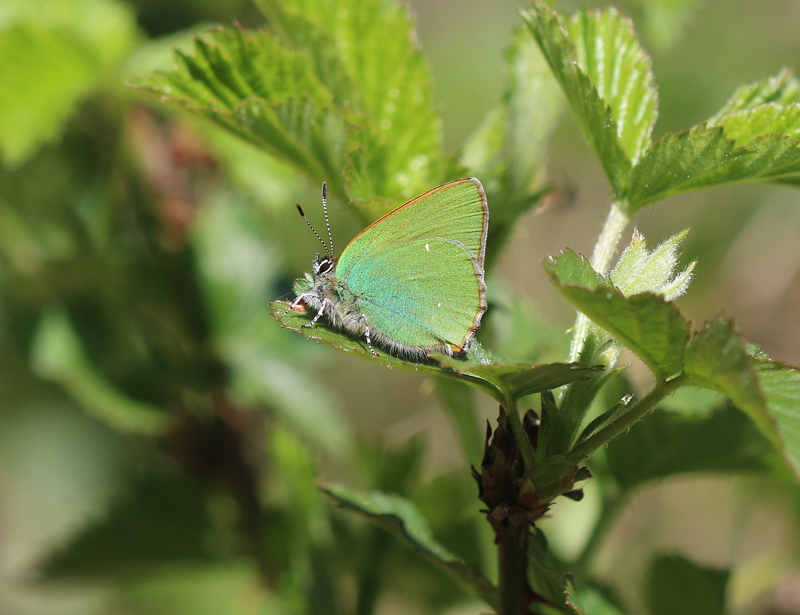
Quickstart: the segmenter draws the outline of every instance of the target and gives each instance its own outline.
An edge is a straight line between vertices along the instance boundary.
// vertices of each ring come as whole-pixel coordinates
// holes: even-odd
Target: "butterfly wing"
[[[370,258],[373,253],[381,252],[402,241],[412,241],[418,239],[445,239],[459,242],[476,259],[482,276],[484,268],[485,247],[488,224],[488,204],[482,185],[476,178],[468,178],[446,183],[407,202],[367,227],[350,242],[341,256],[337,265],[337,276],[346,278],[357,262]]]
[[[423,347],[446,345],[455,353],[460,353],[474,334],[486,308],[483,269],[474,256],[458,241],[443,239],[418,239],[409,241],[400,241],[357,262],[349,271],[345,280],[337,273],[342,291],[351,295],[359,310],[365,315],[370,327],[400,343]]]

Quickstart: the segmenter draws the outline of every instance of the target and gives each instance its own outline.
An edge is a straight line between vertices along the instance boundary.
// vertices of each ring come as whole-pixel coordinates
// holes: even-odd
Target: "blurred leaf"
[[[434,102],[430,67],[417,42],[412,22],[405,5],[391,0],[349,0],[332,3],[321,0],[260,0],[256,3],[263,10],[276,34],[309,57],[317,76],[333,95],[335,101],[348,109],[352,114],[350,122],[358,127],[349,137],[348,156],[351,164],[345,169],[348,193],[351,199],[364,203],[380,198],[390,202],[406,200],[442,182],[441,139],[441,124]]]
[[[563,97],[553,76],[540,51],[526,29],[520,28],[515,32],[506,54],[506,69],[507,85],[501,102],[489,112],[483,122],[468,140],[462,151],[461,160],[470,174],[480,178],[492,207],[492,231],[487,249],[487,260],[491,260],[510,232],[517,217],[535,203],[542,195],[546,153],[549,140],[560,116],[563,105]]]
[[[488,303],[491,307],[490,316],[482,321],[482,330],[487,329],[487,339],[492,340],[493,351],[507,360],[524,361],[535,363],[556,361],[567,353],[569,341],[563,330],[547,320],[534,298],[502,288],[502,283],[495,283],[489,291]]]
[[[219,353],[230,369],[231,388],[238,399],[251,406],[266,405],[315,448],[336,459],[344,459],[351,453],[353,445],[351,434],[332,395],[319,380],[277,352],[280,347],[274,337],[276,328],[268,310],[268,302],[273,293],[281,259],[261,231],[267,223],[231,195],[225,193],[220,197],[208,202],[198,214],[194,229],[194,244],[197,254],[205,300],[209,310]]]
[[[331,392],[310,373],[306,373],[285,359],[269,352],[257,341],[236,340],[223,344],[223,353],[233,370],[232,388],[237,396],[249,404],[265,403],[289,425],[308,442],[334,459],[345,459],[351,454],[353,446],[352,434]]]
[[[746,350],[740,334],[734,330],[732,322],[722,317],[718,317],[704,325],[703,329],[694,333],[688,343],[684,356],[684,369],[691,385],[714,390],[725,394],[741,409],[746,412],[763,433],[773,442],[777,441],[776,425],[773,418],[769,415],[762,392],[759,388],[759,377]]]
[[[624,613],[607,599],[598,591],[590,587],[581,589],[578,593],[579,605],[582,613],[589,615],[624,615]]]
[[[457,379],[480,389],[502,403],[549,389],[555,388],[576,380],[585,379],[598,369],[581,367],[577,364],[563,364],[559,363],[538,365],[522,364],[483,363],[475,361],[455,359],[441,354],[432,354],[432,360],[439,361],[440,367],[433,363],[416,363],[395,357],[375,347],[376,357],[367,348],[365,340],[356,340],[320,321],[312,328],[303,328],[311,319],[311,315],[293,310],[285,314],[288,303],[281,301],[274,301],[269,304],[273,309],[272,314],[282,327],[296,332],[306,337],[381,364]]]
[[[74,536],[68,544],[51,556],[44,569],[47,576],[52,578],[109,577],[134,574],[173,562],[198,561],[209,561],[222,554],[214,552],[212,539],[226,539],[221,530],[215,530],[205,498],[191,482],[181,477],[151,477],[144,480],[110,507],[104,518],[96,520]]]
[[[598,157],[615,194],[620,197],[627,192],[631,168],[650,144],[650,136],[657,113],[657,97],[649,59],[639,44],[631,22],[612,8],[603,12],[580,11],[566,23],[562,23],[558,14],[536,1],[523,17],[561,85],[584,136]]]
[[[640,5],[644,15],[642,27],[654,45],[664,51],[672,50],[689,30],[692,18],[700,4],[699,0],[633,0],[634,4]]]
[[[771,418],[775,421],[782,444],[783,453],[796,475],[800,477],[800,372],[795,368],[783,367],[779,369],[769,369],[758,373],[761,389],[766,399],[767,409]],[[762,367],[764,363],[758,362],[757,369]]]
[[[650,292],[663,296],[668,301],[672,301],[684,293],[688,285],[696,262],[691,263],[684,271],[676,274],[675,270],[679,258],[678,247],[690,231],[686,230],[671,237],[651,252],[647,250],[646,240],[635,228],[631,243],[626,247],[610,277],[616,287],[626,296],[637,293]]]
[[[96,85],[108,70],[118,63],[134,42],[136,27],[132,10],[128,6],[109,0],[62,0],[57,3],[38,0],[3,7],[7,10],[5,28],[0,27],[0,118],[0,158],[13,167],[22,164],[44,143],[58,138],[65,123],[80,102]]]
[[[767,181],[791,183],[800,181],[800,145],[796,139],[787,136],[771,134],[755,137],[746,130],[741,130],[748,139],[747,147],[738,147],[735,141],[726,137],[722,126],[711,127],[703,124],[687,131],[669,134],[653,145],[633,171],[629,196],[629,212],[633,213],[648,204],[681,193],[722,184],[758,181]]]
[[[85,410],[119,431],[158,435],[167,425],[168,416],[158,408],[130,398],[115,388],[95,368],[84,355],[80,340],[73,330],[65,313],[57,309],[43,313],[33,345],[31,359],[34,370],[40,377],[57,382],[67,390]]]
[[[468,463],[478,463],[482,457],[484,445],[484,434],[479,424],[478,411],[471,388],[452,380],[441,377],[436,379],[436,388],[445,407],[456,426],[464,456]]]
[[[431,533],[427,522],[419,513],[411,502],[402,498],[376,491],[365,494],[356,493],[342,486],[331,483],[320,483],[320,489],[328,495],[340,506],[363,515],[386,529],[407,544],[418,553],[448,573],[451,577],[495,609],[497,604],[497,590],[482,574],[478,569],[455,556],[438,544]]]
[[[294,611],[277,596],[268,594],[258,582],[257,572],[249,562],[231,560],[225,562],[206,564],[183,563],[163,566],[136,577],[121,585],[115,595],[109,598],[111,614],[128,612],[148,614],[191,615],[289,615]]]
[[[729,571],[702,567],[680,556],[659,556],[651,564],[647,593],[650,612],[654,615],[723,615],[725,611],[725,597]]]
[[[769,466],[767,459],[773,448],[744,414],[731,405],[709,412],[707,418],[687,417],[659,409],[633,425],[625,436],[613,439],[607,444],[606,453],[608,466],[622,490],[629,490],[644,482],[677,474],[693,472],[709,472],[728,473],[764,470]]]
[[[642,293],[626,297],[617,289],[602,283],[603,277],[593,271],[588,262],[569,250],[556,257],[550,257],[544,264],[546,271],[561,292],[574,306],[642,359],[654,373],[663,381],[680,372],[683,350],[690,327],[676,306],[662,297],[649,293]],[[573,280],[583,280],[589,284],[578,286]]]

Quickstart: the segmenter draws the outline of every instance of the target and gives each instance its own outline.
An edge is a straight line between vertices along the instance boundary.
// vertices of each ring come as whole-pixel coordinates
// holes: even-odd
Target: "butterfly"
[[[339,257],[335,257],[327,209],[327,184],[323,183],[322,198],[329,243],[325,243],[297,204],[298,211],[325,248],[325,256],[315,255],[311,270],[293,284],[296,298],[286,312],[301,305],[317,312],[312,320],[302,327],[312,327],[323,317],[334,327],[353,337],[364,339],[371,353],[376,356],[375,345],[395,356],[416,361],[426,361],[433,350],[457,358],[464,358],[486,310],[485,251],[489,215],[486,195],[478,179],[466,178],[443,184],[405,203],[376,221],[353,238]]]

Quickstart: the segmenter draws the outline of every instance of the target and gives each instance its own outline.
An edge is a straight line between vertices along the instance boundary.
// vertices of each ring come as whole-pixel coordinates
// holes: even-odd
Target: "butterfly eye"
[[[328,258],[324,258],[319,262],[318,269],[318,274],[325,274],[333,268],[333,262]]]

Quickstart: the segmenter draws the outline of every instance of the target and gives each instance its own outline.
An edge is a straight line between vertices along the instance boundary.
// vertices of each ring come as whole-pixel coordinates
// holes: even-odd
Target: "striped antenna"
[[[326,198],[327,200],[327,183],[323,180],[322,189],[322,200],[324,213],[330,244],[330,250],[327,255],[332,259],[335,253],[334,248],[332,237],[331,229],[328,216]]]

